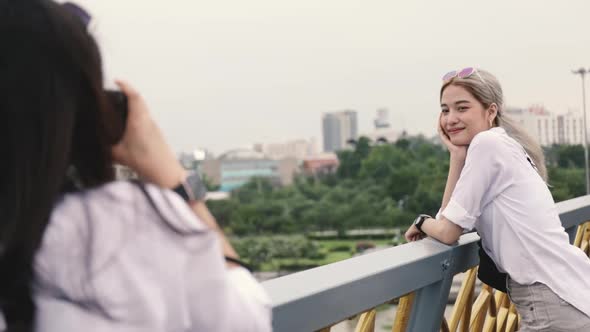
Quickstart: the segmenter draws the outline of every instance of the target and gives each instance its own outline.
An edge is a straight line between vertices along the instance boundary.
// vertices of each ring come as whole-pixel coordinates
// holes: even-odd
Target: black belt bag
[[[495,289],[496,289],[505,293],[507,292],[506,287],[506,280],[507,274],[499,271],[496,265],[489,255],[485,251],[482,246],[482,240],[478,241],[479,251],[478,249],[480,261],[477,276],[479,280]]]

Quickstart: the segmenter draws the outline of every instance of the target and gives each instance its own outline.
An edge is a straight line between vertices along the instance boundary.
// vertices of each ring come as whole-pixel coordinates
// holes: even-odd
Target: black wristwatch
[[[186,202],[195,201],[203,201],[206,195],[207,191],[206,187],[200,177],[198,173],[195,172],[190,174],[183,182],[172,190],[182,197]]]
[[[429,218],[433,218],[429,215],[423,214],[421,214],[415,219],[414,224],[419,231],[423,234],[425,234],[422,230],[422,226],[425,220]]]

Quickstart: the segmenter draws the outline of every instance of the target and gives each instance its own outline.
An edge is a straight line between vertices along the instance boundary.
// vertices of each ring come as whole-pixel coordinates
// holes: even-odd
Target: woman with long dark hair
[[[61,5],[49,0],[0,0],[0,208],[0,331],[3,320],[7,331],[270,331],[270,312],[268,299],[260,286],[240,264],[237,256],[204,205],[197,176],[186,173],[154,123],[142,98],[132,87],[123,82],[117,83],[128,99],[127,125],[121,131],[121,115],[116,113],[103,89],[102,64],[98,46],[86,29],[89,17],[80,7],[70,4]],[[129,166],[148,183],[115,181],[114,162]]]

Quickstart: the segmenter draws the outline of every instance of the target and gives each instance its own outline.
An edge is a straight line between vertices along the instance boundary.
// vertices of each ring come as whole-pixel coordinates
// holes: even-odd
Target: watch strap
[[[426,219],[431,218],[432,218],[431,216],[424,214],[420,214],[417,218],[415,222],[415,225],[418,230],[422,233],[424,234],[424,231],[422,230],[422,226]]]
[[[174,188],[173,187],[173,191],[177,193],[184,201],[188,202],[192,200],[190,193],[189,195],[189,190],[187,190],[186,186],[184,181]]]
[[[194,172],[189,175],[185,180],[172,190],[188,202],[193,201],[199,201],[204,200],[207,192],[205,185],[201,179],[198,173]]]
[[[230,262],[238,265],[244,268],[250,272],[252,272],[252,267],[244,262],[238,259],[232,257],[226,256],[224,256],[225,260],[228,262]]]

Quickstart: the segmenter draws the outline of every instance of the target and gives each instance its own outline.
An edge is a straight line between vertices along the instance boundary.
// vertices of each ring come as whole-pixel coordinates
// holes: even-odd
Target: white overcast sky
[[[216,153],[258,142],[267,143],[314,137],[321,143],[321,112],[348,109],[358,110],[360,131],[370,131],[376,108],[388,107],[394,129],[406,129],[411,133],[435,134],[440,76],[452,69],[475,66],[489,70],[500,79],[509,106],[525,107],[534,104],[542,104],[555,113],[564,113],[570,108],[581,109],[581,79],[571,74],[571,69],[590,65],[590,0],[556,1],[522,0],[471,1],[453,0],[436,1],[354,0],[166,0],[79,0],[96,18],[94,32],[102,48],[107,77],[127,79],[137,86],[148,101],[153,113],[174,148],[178,151],[204,147]]]

